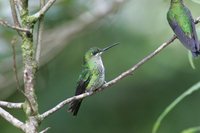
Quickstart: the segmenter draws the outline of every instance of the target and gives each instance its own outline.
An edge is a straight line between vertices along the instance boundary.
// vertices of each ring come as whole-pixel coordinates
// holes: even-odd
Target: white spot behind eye
[[[95,55],[96,57],[100,55],[100,53],[98,53]]]

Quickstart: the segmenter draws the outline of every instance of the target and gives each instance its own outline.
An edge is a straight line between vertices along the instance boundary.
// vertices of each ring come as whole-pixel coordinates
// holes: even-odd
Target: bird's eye
[[[94,55],[95,55],[99,52],[95,51],[91,53],[93,54]]]

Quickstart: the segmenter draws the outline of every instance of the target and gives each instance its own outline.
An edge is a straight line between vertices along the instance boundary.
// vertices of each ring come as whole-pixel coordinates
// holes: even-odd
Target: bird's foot
[[[89,90],[84,91],[87,93],[92,93],[94,91],[91,89]]]

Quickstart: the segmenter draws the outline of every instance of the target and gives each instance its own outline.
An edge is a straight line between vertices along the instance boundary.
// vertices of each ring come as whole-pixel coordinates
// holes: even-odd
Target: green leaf
[[[176,105],[180,103],[182,100],[196,91],[198,91],[200,88],[200,82],[197,83],[190,88],[182,94],[171,103],[161,114],[156,121],[153,126],[152,133],[157,133],[158,130],[163,120],[168,114],[170,112],[174,109]]]
[[[197,133],[197,131],[200,131],[200,127],[193,127],[182,131],[181,133]]]

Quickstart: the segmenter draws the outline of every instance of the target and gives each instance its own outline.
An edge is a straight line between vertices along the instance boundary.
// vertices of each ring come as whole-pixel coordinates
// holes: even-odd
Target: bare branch
[[[3,27],[7,27],[18,31],[26,32],[30,32],[30,30],[29,29],[21,28],[17,26],[13,26],[9,24],[8,23],[8,22],[0,19],[0,25],[5,26]]]
[[[23,108],[23,103],[13,103],[4,101],[0,101],[0,107],[4,107],[12,109],[12,108],[19,109]]]
[[[42,37],[44,26],[44,16],[40,18],[39,21],[38,25],[37,38],[36,53],[36,59],[35,59],[38,65],[39,65],[39,61],[41,50]],[[40,0],[40,8],[42,9],[43,8],[45,4],[45,0]]]
[[[23,91],[21,90],[20,89],[20,84],[18,75],[16,61],[16,57],[15,44],[17,40],[16,39],[15,37],[11,42],[12,46],[13,54],[13,69],[14,73],[17,86],[17,89],[21,92]]]
[[[19,22],[17,14],[14,0],[10,0],[10,5],[13,19],[14,23],[15,26],[20,27],[21,27]]]
[[[14,0],[15,6],[16,4],[17,9],[21,16],[22,6],[21,8],[22,2],[21,0]]]
[[[54,3],[56,0],[50,0],[42,7],[44,8],[40,8],[42,9],[30,17],[36,18],[35,19],[36,21],[45,14],[48,10]]]
[[[91,95],[92,95],[98,91],[101,91],[110,86],[116,83],[122,79],[128,76],[128,75],[132,75],[134,71],[135,71],[139,68],[145,63],[156,55],[160,52],[167,46],[173,42],[177,37],[174,35],[170,40],[164,43],[160,46],[154,51],[144,58],[139,62],[131,68],[124,72],[119,75],[119,76],[105,84],[100,88],[97,91],[93,92],[87,92],[80,95],[74,96],[65,100],[61,102],[53,108],[40,115],[40,118],[43,119],[52,114],[63,107],[65,105],[75,100],[82,99]]]
[[[74,96],[65,100],[61,102],[53,108],[40,115],[39,118],[42,120],[48,116],[52,114],[63,107],[65,105],[75,100],[82,99],[93,94],[93,92],[88,92],[84,93],[80,95]]]
[[[137,70],[139,68],[145,63],[148,61],[163,50],[166,47],[170,44],[177,38],[175,34],[173,37],[166,42],[162,44],[154,51],[140,61],[131,68],[126,71],[122,73],[114,79],[105,84],[100,88],[97,91],[101,91],[108,87],[109,87],[121,80],[129,75],[133,75],[133,72]],[[55,112],[60,109],[65,105],[75,100],[82,99],[89,96],[94,94],[95,93],[96,93],[96,91],[94,92],[87,92],[77,96],[74,96],[65,100],[61,102],[53,108],[45,112],[39,116],[42,119],[44,119]],[[200,21],[200,17],[199,17],[195,20],[195,24],[199,23]]]
[[[20,121],[9,113],[2,108],[0,106],[0,116],[1,116],[7,121],[14,126],[24,131],[25,127],[24,123]]]
[[[16,8],[14,0],[10,0],[10,4],[12,16],[13,17],[14,25],[18,27],[21,27],[19,22],[18,17],[16,10]],[[21,37],[21,34],[19,30],[17,30],[18,33]]]
[[[111,81],[105,84],[104,84],[102,88],[100,88],[101,90],[110,86],[114,84],[120,80],[128,76],[129,75],[133,75],[133,72],[137,70],[139,68],[145,63],[159,53],[167,46],[170,44],[177,38],[175,34],[171,39],[161,45],[154,51],[144,58],[139,62],[131,68],[128,70],[124,72],[117,77]]]

